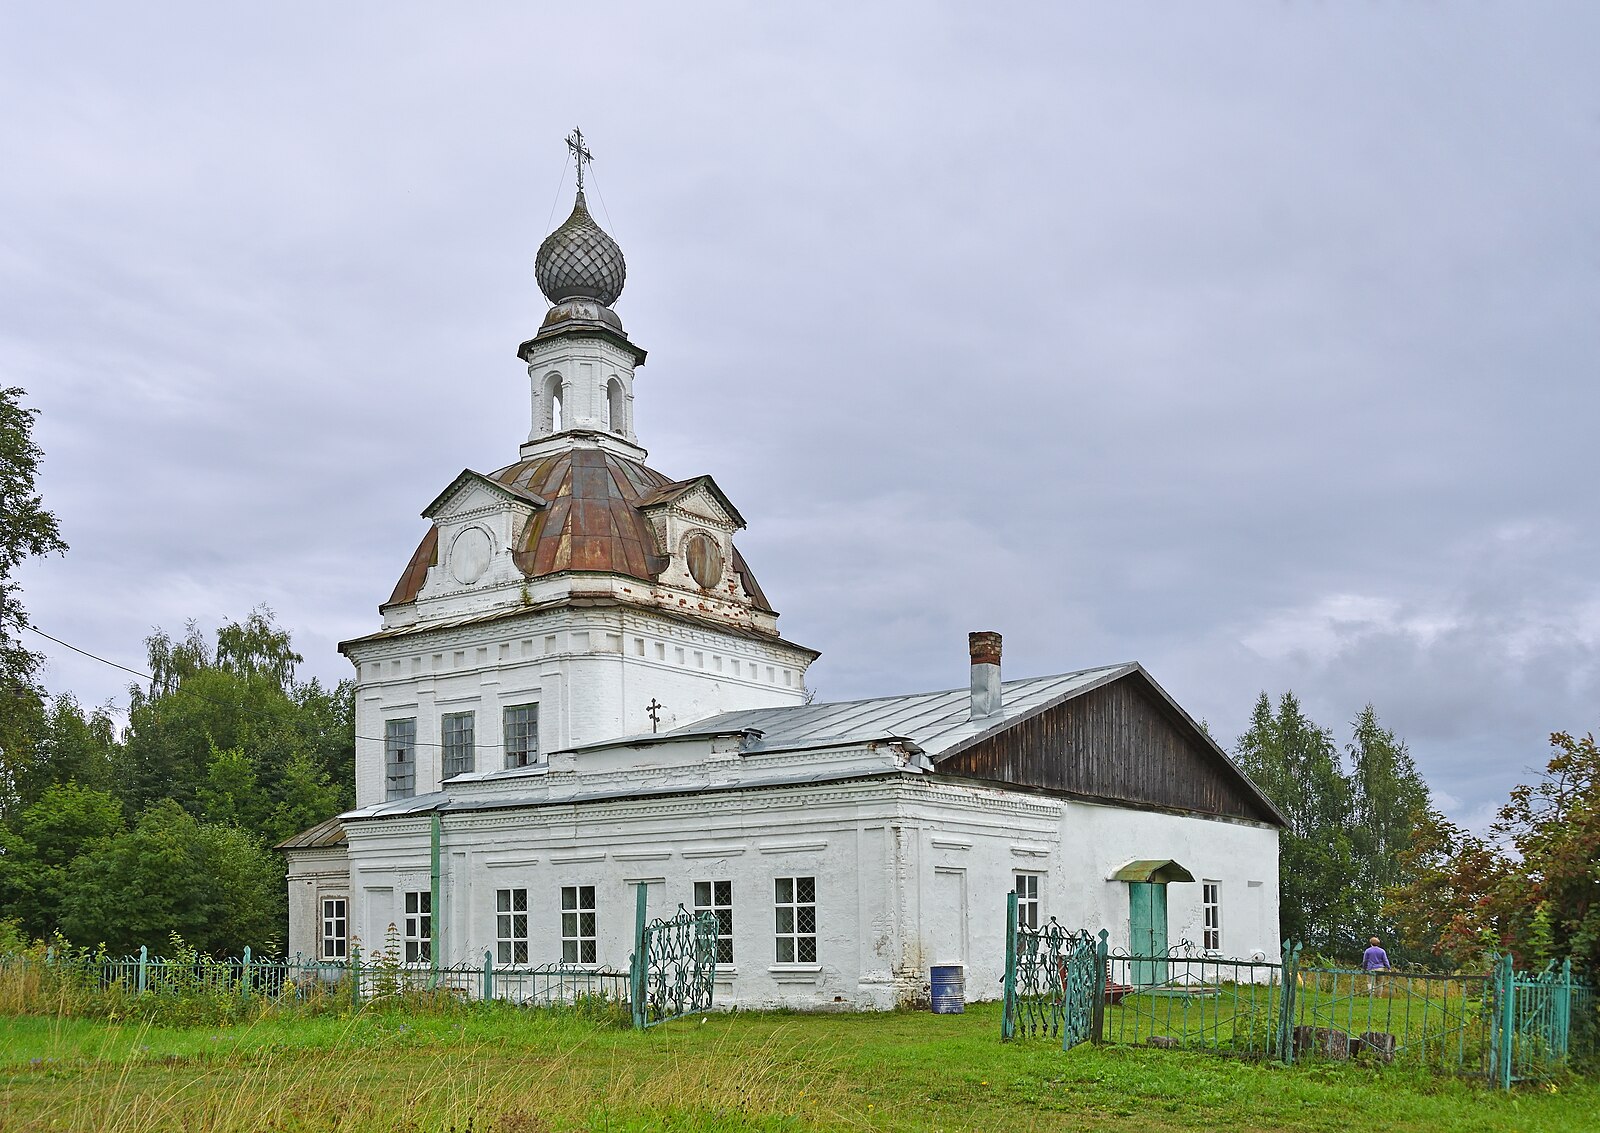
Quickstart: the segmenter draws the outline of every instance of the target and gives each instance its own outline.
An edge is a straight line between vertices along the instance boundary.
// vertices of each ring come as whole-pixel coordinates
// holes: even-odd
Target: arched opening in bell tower
[[[563,427],[562,381],[560,373],[551,372],[545,379],[542,399],[542,423],[546,431],[551,434],[561,432]]]
[[[614,376],[608,380],[606,388],[606,416],[605,427],[607,431],[620,435],[627,435],[625,397],[622,384],[618,378]]]

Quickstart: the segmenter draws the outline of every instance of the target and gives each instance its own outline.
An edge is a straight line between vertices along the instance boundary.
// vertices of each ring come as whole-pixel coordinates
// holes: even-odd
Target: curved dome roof
[[[553,305],[572,298],[591,299],[609,307],[618,299],[624,287],[626,275],[625,259],[619,245],[589,216],[583,192],[579,190],[573,211],[567,220],[543,241],[536,256],[536,279],[544,295]]]
[[[517,566],[529,578],[569,571],[589,571],[622,574],[648,582],[658,578],[668,561],[656,553],[649,523],[638,509],[641,503],[678,483],[636,461],[599,449],[577,448],[518,462],[489,475],[492,480],[544,498],[549,506],[536,510],[512,555]],[[424,538],[386,605],[414,600],[437,557],[437,527],[432,527]],[[771,608],[736,546],[730,564],[756,609],[771,612]]]

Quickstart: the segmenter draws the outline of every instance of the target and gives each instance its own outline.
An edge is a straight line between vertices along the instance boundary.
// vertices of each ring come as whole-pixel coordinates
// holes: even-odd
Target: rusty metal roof
[[[325,820],[277,844],[274,848],[282,850],[321,848],[344,844],[347,839],[338,815]]]
[[[709,480],[709,476],[678,482],[638,462],[597,448],[577,448],[518,462],[487,476],[525,499],[544,500],[548,505],[534,512],[512,557],[520,570],[530,578],[573,570],[614,573],[654,582],[668,563],[655,549],[653,531],[639,507],[674,499],[682,492]],[[409,602],[420,592],[428,567],[437,563],[437,528],[429,529],[385,605]],[[756,608],[772,613],[772,608],[736,546],[730,563]],[[742,522],[729,503],[730,515]]]

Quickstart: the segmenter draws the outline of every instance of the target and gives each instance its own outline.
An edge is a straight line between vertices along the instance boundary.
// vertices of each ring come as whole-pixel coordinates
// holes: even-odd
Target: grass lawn
[[[637,1033],[565,1017],[489,1008],[442,1015],[403,1015],[372,1011],[349,1017],[277,1017],[237,1026],[170,1028],[47,1017],[0,1017],[0,1130],[186,1131],[417,1130],[462,1133],[535,1133],[547,1130],[715,1130],[870,1129],[1020,1131],[1040,1129],[1153,1130],[1514,1131],[1564,1133],[1600,1130],[1600,1084],[1581,1082],[1500,1095],[1476,1084],[1430,1077],[1399,1067],[1314,1066],[1291,1069],[1184,1052],[1112,1046],[1063,1052],[1044,1042],[1000,1044],[998,1007],[982,1004],[957,1017],[922,1014],[863,1015],[717,1014]]]

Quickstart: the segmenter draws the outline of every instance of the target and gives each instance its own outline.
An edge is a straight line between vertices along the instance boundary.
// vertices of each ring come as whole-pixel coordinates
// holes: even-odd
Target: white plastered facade
[[[772,754],[742,754],[737,736],[642,747],[626,744],[555,755],[548,770],[488,775],[454,784],[441,819],[441,904],[434,921],[442,962],[479,964],[496,950],[496,892],[527,891],[530,963],[561,958],[559,893],[564,886],[595,887],[598,967],[626,968],[632,945],[636,886],[646,885],[651,917],[694,905],[695,882],[731,882],[734,963],[719,966],[718,1001],[727,1004],[887,1010],[922,997],[932,965],[962,965],[970,1000],[996,997],[1004,954],[1006,895],[1020,872],[1039,875],[1040,914],[1073,929],[1109,930],[1111,947],[1128,947],[1128,889],[1110,875],[1133,858],[1165,858],[1182,862],[1197,881],[1167,886],[1170,940],[1200,941],[1202,881],[1220,885],[1221,955],[1276,954],[1277,831],[1272,826],[1086,802],[932,776],[923,761],[894,743]],[[376,942],[400,919],[403,894],[430,889],[430,810],[403,814],[374,810],[346,821],[352,933]],[[780,963],[775,951],[775,882],[782,877],[815,879],[816,961]],[[332,894],[345,878],[300,878],[306,891]],[[845,776],[820,782],[782,782],[806,775]]]

